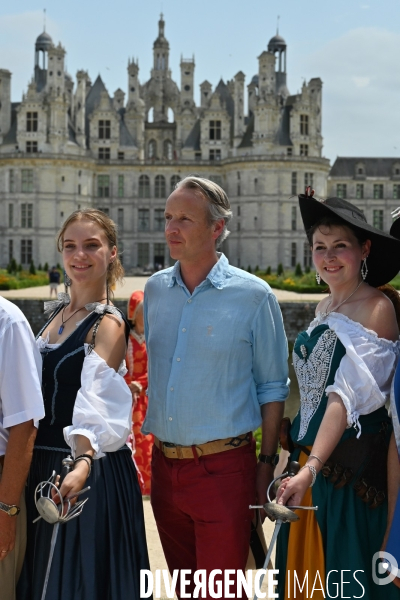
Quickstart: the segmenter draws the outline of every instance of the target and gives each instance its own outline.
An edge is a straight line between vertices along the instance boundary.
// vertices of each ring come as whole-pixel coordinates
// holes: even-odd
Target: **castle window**
[[[37,132],[38,128],[38,113],[36,112],[27,112],[26,117],[27,117],[26,122],[26,131],[29,132]]]
[[[37,153],[38,151],[38,142],[36,141],[27,141],[26,144],[26,152],[29,153]]]
[[[308,172],[304,173],[304,185],[305,187],[309,186],[312,188],[314,184],[313,183],[313,173],[306,173]]]
[[[78,195],[81,195],[81,184],[78,184]]]
[[[287,150],[287,156],[292,156],[293,152],[293,148],[292,147],[288,147]]]
[[[241,215],[241,207],[239,206],[237,206],[237,216],[240,217]]]
[[[297,259],[297,246],[296,242],[292,242],[291,245],[291,267],[296,267]]]
[[[148,176],[146,175],[141,175],[139,178],[139,198],[150,198],[150,180]]]
[[[166,196],[166,184],[165,177],[162,175],[157,175],[155,178],[155,197],[158,198],[165,198]]]
[[[364,197],[364,184],[356,184],[356,198],[359,199],[363,199]]]
[[[165,260],[165,244],[163,243],[155,243],[154,246],[154,266],[156,270],[163,268]]]
[[[297,193],[297,172],[292,172],[291,177],[291,193],[292,195],[296,195]]]
[[[307,144],[300,144],[300,156],[308,156],[308,154],[309,148]]]
[[[118,160],[124,160],[124,152],[118,151]]]
[[[347,185],[345,184],[337,184],[337,192],[336,190],[337,197],[345,199],[346,197],[347,199]]]
[[[21,264],[26,265],[32,262],[32,248],[33,247],[32,240],[26,239],[22,239],[20,249],[21,247],[21,261],[20,259]]]
[[[221,138],[221,121],[219,120],[210,120],[209,125],[209,139],[212,140],[220,140]]]
[[[146,268],[148,266],[149,262],[149,243],[138,243],[138,267]]]
[[[124,197],[124,175],[118,175],[118,197]]]
[[[176,186],[181,179],[179,175],[173,175],[170,180],[170,193],[172,193],[175,189]]]
[[[98,197],[109,197],[110,195],[110,179],[109,175],[98,175],[97,180],[97,189],[98,193],[97,194]]]
[[[306,115],[302,114],[301,116],[300,114],[300,134],[303,135],[309,135],[309,119],[308,115]]]
[[[21,211],[20,215],[21,217],[21,228],[32,228],[33,224],[33,204],[29,203],[30,204],[22,203],[20,207]]]
[[[24,192],[33,192],[33,170],[31,169],[22,169],[21,174],[21,191]]]
[[[124,225],[124,209],[122,208],[118,208],[118,217],[117,221],[118,231],[121,232],[123,231]]]
[[[173,151],[172,142],[169,140],[165,140],[163,146],[163,154],[164,158],[169,159],[167,160],[172,160],[173,156]]]
[[[393,198],[396,199],[400,199],[400,186],[399,184],[395,184],[394,186],[393,184]]]
[[[221,158],[221,150],[219,149],[210,149],[209,152],[209,160],[220,160]]]
[[[374,199],[383,199],[384,195],[384,188],[383,184],[374,184],[373,189],[373,195]]]
[[[106,207],[98,206],[97,209],[107,215],[109,215],[109,207]]]
[[[13,204],[9,204],[8,207],[8,225],[10,228],[14,226],[14,206]]]
[[[150,213],[149,209],[139,209],[138,212],[138,230],[141,231],[149,231],[150,227]]]
[[[157,152],[157,144],[156,140],[150,140],[148,146],[148,158],[151,159],[156,158]]]
[[[99,120],[98,125],[98,136],[100,140],[105,140],[110,139],[111,127],[111,121],[109,120]]]
[[[190,86],[189,85],[185,85],[184,88],[185,91],[189,91],[190,90]]]
[[[109,160],[110,158],[110,148],[99,148],[98,152],[98,156],[99,160]]]
[[[14,246],[12,238],[8,243],[8,249],[9,263],[14,257]]]
[[[10,169],[9,172],[9,189],[10,193],[16,192],[15,191],[15,174],[13,169]]]
[[[303,251],[303,266],[306,267],[311,267],[312,265],[312,254],[310,245],[308,242],[304,242]]]
[[[165,226],[165,222],[164,209],[155,209],[154,212],[154,230],[157,231],[164,231]]]
[[[383,230],[383,210],[377,209],[379,210],[373,210],[373,226],[378,229]]]
[[[292,206],[291,213],[291,228],[294,232],[297,228],[297,208],[296,206]]]

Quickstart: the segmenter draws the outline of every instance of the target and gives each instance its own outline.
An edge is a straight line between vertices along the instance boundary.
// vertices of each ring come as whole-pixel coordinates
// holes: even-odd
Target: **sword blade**
[[[274,546],[281,526],[283,522],[282,520],[278,519],[277,519],[272,538],[269,547],[267,555],[264,562],[263,569],[266,570],[268,566],[269,562],[271,558],[272,552]],[[263,573],[260,578],[260,582],[259,587],[261,591],[261,589],[264,577]],[[254,600],[258,600],[258,597],[256,592],[253,599]]]
[[[60,523],[56,523],[53,528],[52,537],[51,539],[50,550],[47,566],[45,579],[42,593],[41,600],[45,600],[47,590],[48,582],[50,574],[53,557]]]

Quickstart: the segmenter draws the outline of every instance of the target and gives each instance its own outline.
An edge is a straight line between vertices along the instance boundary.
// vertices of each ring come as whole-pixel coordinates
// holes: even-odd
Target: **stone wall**
[[[293,343],[298,333],[306,328],[314,316],[316,304],[315,302],[304,303],[302,302],[284,302],[280,304],[283,316],[286,331],[289,342]],[[14,299],[13,302],[20,308],[27,318],[35,335],[37,334],[46,322],[43,312],[43,300],[27,299]],[[126,300],[115,300],[114,304],[125,313],[127,304]]]

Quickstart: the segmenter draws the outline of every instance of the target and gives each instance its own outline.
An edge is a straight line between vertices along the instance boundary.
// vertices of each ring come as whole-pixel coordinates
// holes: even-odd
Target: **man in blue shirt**
[[[165,234],[172,258],[177,260],[175,266],[154,274],[146,283],[144,307],[146,340],[149,362],[148,412],[143,427],[144,434],[153,433],[155,437],[152,467],[152,505],[169,570],[244,569],[248,553],[252,513],[248,504],[266,502],[266,489],[273,477],[279,426],[288,392],[287,344],[279,306],[268,285],[258,278],[230,265],[226,257],[215,249],[228,235],[227,226],[232,214],[227,196],[217,184],[203,178],[189,177],[179,183],[167,201],[165,212]],[[251,432],[261,425],[263,435],[261,453],[257,465]],[[192,581],[189,590],[193,591],[196,581]]]

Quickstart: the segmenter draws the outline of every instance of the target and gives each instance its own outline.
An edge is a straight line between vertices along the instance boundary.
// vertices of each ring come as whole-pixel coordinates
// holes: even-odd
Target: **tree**
[[[280,276],[284,274],[284,271],[282,263],[279,263],[278,266],[277,271],[277,275]]]
[[[29,272],[31,275],[35,275],[36,274],[36,270],[35,268],[33,258],[30,263]]]
[[[307,264],[305,268],[305,273],[308,274],[310,273],[310,266]]]
[[[271,268],[272,267],[268,266],[265,272],[265,275],[271,275]]]
[[[250,273],[252,273],[252,269],[250,265],[249,264],[247,271]]]
[[[300,277],[303,275],[303,274],[300,263],[297,263],[295,270],[295,276]]]
[[[49,271],[49,266],[47,260],[44,265],[43,270],[47,272]]]

